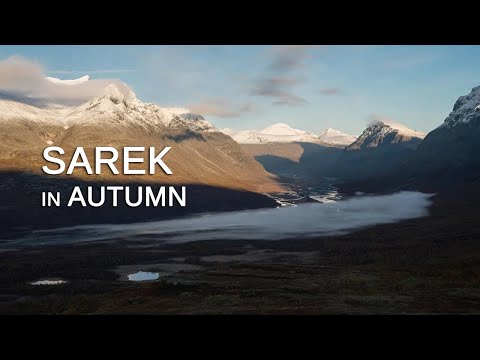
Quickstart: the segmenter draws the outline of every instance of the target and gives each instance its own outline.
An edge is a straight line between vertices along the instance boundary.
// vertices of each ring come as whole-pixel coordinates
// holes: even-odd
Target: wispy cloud
[[[256,95],[271,97],[274,105],[283,105],[296,106],[306,104],[308,100],[296,95],[292,92],[292,88],[297,84],[301,82],[301,79],[285,76],[275,76],[271,77],[267,77],[259,79],[249,93]]]
[[[245,113],[258,112],[258,108],[255,104],[250,102],[242,104],[233,104],[229,101],[225,99],[219,98],[207,98],[203,100],[203,101],[189,105],[189,109],[194,113],[197,113],[206,116],[213,116],[225,118],[232,117],[237,117]]]
[[[284,45],[282,46],[274,46],[271,50],[272,60],[265,69],[265,73],[254,80],[252,85],[249,90],[249,95],[254,95],[268,97],[272,99],[272,104],[276,105],[297,106],[309,103],[306,99],[295,93],[295,87],[304,82],[306,78],[299,76],[298,70],[306,66],[306,61],[310,55],[310,51],[314,46],[298,45]]]
[[[393,120],[389,117],[382,114],[376,113],[372,113],[367,116],[367,126],[382,122],[386,123],[387,122],[392,122]]]
[[[407,129],[409,128],[409,126],[405,124],[397,122],[390,117],[381,114],[375,113],[371,113],[367,118],[367,126],[370,126],[378,124],[385,124],[395,128],[398,129],[400,128]]]
[[[342,89],[335,87],[330,87],[328,88],[323,88],[318,91],[321,94],[327,96],[344,95],[345,93]]]
[[[102,70],[48,70],[47,72],[51,74],[112,74],[129,73],[136,72],[136,70],[134,69],[104,69]]]
[[[39,64],[35,62],[19,56],[13,56],[1,61],[0,62],[0,93],[2,97],[12,99],[21,99],[26,102],[33,103],[39,105],[51,103],[70,105],[77,105],[101,94],[105,87],[113,83],[117,84],[119,88],[126,93],[131,90],[126,84],[116,79],[100,79],[90,80],[86,77],[85,81],[74,81],[66,82],[59,79],[48,79],[45,75],[45,69]]]

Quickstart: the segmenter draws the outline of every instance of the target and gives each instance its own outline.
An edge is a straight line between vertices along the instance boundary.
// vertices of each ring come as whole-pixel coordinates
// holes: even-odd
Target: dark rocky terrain
[[[29,247],[20,250],[0,251],[0,314],[480,314],[480,256],[479,193],[476,187],[454,196],[437,196],[430,217],[374,227],[343,236],[279,241],[233,241],[228,239],[177,244],[165,244],[154,238],[132,239],[63,246]],[[160,280],[138,283],[125,281],[125,274],[138,271],[159,271]],[[54,286],[34,286],[29,283],[41,278],[61,278],[69,282]]]

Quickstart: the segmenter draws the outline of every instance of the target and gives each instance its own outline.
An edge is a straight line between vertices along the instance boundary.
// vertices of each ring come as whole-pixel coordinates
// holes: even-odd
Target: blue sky
[[[190,107],[201,112],[218,127],[240,129],[260,128],[276,122],[285,122],[294,127],[318,133],[328,127],[358,135],[373,118],[386,118],[403,123],[414,129],[427,132],[440,125],[451,110],[456,99],[480,84],[480,46],[265,46],[0,46],[0,61],[16,54],[42,65],[45,75],[65,79],[72,79],[87,75],[94,79],[115,78],[123,81],[132,87],[140,100],[167,106]]]

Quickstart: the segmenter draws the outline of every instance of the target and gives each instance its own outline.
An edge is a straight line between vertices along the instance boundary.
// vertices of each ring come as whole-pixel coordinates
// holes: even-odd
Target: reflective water
[[[101,240],[130,239],[142,239],[177,242],[183,242],[214,239],[227,240],[241,239],[276,240],[291,238],[302,238],[342,234],[373,225],[390,223],[427,216],[432,195],[418,192],[403,191],[394,194],[375,196],[364,195],[336,201],[322,203],[316,202],[283,207],[255,210],[247,210],[194,216],[172,220],[126,224],[107,224],[78,226],[60,229],[37,231],[29,237],[14,241],[32,244],[39,244],[43,241],[47,244],[70,243]]]
[[[131,281],[148,281],[157,280],[159,277],[159,273],[155,272],[146,272],[141,271],[131,274],[128,275],[128,280]]]
[[[59,279],[57,280],[40,280],[33,282],[29,283],[32,285],[38,286],[39,285],[47,285],[47,286],[64,284],[68,282],[67,281]]]

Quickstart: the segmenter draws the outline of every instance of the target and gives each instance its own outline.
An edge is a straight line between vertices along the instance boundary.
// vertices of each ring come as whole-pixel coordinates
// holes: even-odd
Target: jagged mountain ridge
[[[353,143],[347,146],[347,150],[351,150],[370,149],[395,145],[400,145],[408,148],[415,149],[420,143],[426,135],[423,133],[410,129],[402,124],[384,121],[373,121]]]
[[[476,86],[478,87],[473,88],[469,94],[459,97],[454,105],[453,110],[445,120],[443,124],[436,129],[447,128],[451,128],[460,125],[465,125],[471,122],[475,122],[479,120],[480,116],[480,86]]]
[[[194,130],[205,131],[210,129],[215,130],[214,126],[200,115],[191,113],[187,108],[163,108],[157,105],[149,103],[144,103],[138,100],[133,92],[124,95],[113,83],[105,89],[104,94],[76,107],[67,107],[55,106],[42,108],[10,100],[0,100],[0,121],[7,121],[14,120],[19,121],[28,120],[38,123],[68,127],[76,125],[96,124],[107,125],[130,126],[134,125],[149,128],[161,126],[169,126],[172,121],[180,122]]]
[[[420,145],[410,165],[416,175],[424,175],[448,177],[452,178],[466,176],[472,177],[480,175],[480,140],[480,85],[471,90],[469,94],[459,97],[455,103],[452,110],[442,124],[428,134]]]
[[[149,103],[144,103],[138,100],[132,91],[124,95],[116,86],[112,84],[107,87],[103,96],[98,97],[86,103],[75,108],[68,112],[63,120],[67,126],[93,124],[100,122],[102,125],[131,126],[139,126],[149,130],[154,130],[159,127],[174,127],[181,124],[195,131],[216,131],[213,125],[207,121],[200,115],[190,113],[189,109],[181,108],[163,108],[157,105]]]
[[[96,146],[112,146],[119,148],[126,146],[154,146],[160,149],[170,145],[172,149],[166,156],[174,175],[170,176],[163,174],[143,178],[143,181],[153,181],[167,183],[196,183],[262,192],[278,189],[273,176],[267,173],[260,164],[244,153],[240,146],[229,137],[219,131],[200,115],[190,113],[187,109],[177,108],[164,108],[138,100],[133,92],[122,89],[113,84],[107,87],[102,95],[76,107],[51,107],[41,108],[9,100],[0,100],[0,163],[2,167],[25,169],[37,172],[43,162],[42,153],[47,146],[54,145],[64,148],[66,152],[63,159],[68,159],[78,145],[84,147],[90,159]],[[105,174],[102,178],[113,180],[121,180],[117,175]],[[74,171],[74,176],[85,176],[84,171]]]
[[[417,189],[434,193],[441,192],[451,192],[449,196],[457,196],[452,189],[467,188],[477,188],[480,181],[480,144],[478,140],[480,136],[480,86],[476,86],[466,95],[460,96],[455,103],[452,110],[442,124],[427,134],[416,150],[410,153],[403,163],[386,176],[375,180],[361,183],[352,183],[351,188],[364,191],[390,191],[404,188]]]

